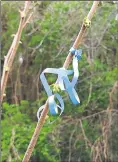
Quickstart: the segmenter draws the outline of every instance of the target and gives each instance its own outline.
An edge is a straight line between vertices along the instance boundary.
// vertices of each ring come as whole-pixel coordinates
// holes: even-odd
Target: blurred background
[[[118,107],[117,97],[118,93],[117,89],[118,71],[117,67],[118,59],[118,39],[117,35],[118,15],[118,8],[116,2],[103,2],[94,16],[90,27],[87,31],[79,48],[83,49],[82,59],[79,62],[79,70],[80,74],[76,89],[81,101],[80,105],[74,106],[71,102],[66,93],[62,94],[65,105],[64,113],[57,119],[57,116],[51,116],[49,113],[33,153],[30,162],[118,162],[118,112],[117,105]],[[86,17],[93,3],[89,1],[64,1],[47,1],[45,2],[41,1],[33,2],[32,0],[31,9],[33,12],[33,16],[30,22],[23,31],[20,44],[9,76],[4,99],[2,106],[2,162],[21,162],[35,128],[37,121],[36,115],[38,108],[44,104],[47,98],[46,94],[39,78],[40,73],[47,67],[57,68],[62,67],[69,50],[77,36],[84,18]],[[24,8],[24,2],[18,1],[3,1],[1,5],[2,11],[1,20],[2,18],[2,51],[1,58],[2,68],[3,70],[4,57],[7,53],[11,45],[14,35],[17,31],[20,19],[20,16],[18,10]],[[51,75],[47,78],[50,84],[54,83],[56,78],[57,77]],[[49,122],[55,120],[57,121],[50,125]],[[72,69],[72,65],[70,65],[68,69]]]

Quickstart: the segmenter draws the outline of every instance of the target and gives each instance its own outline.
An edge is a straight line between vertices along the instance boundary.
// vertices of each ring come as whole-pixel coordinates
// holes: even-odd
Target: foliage
[[[96,162],[93,158],[97,155],[96,148],[100,151],[99,146],[103,147],[104,151],[101,152],[102,161],[115,161],[117,158],[117,147],[116,149],[117,133],[116,127],[117,119],[117,115],[116,111],[117,107],[117,96],[116,87],[114,90],[113,88],[115,83],[118,79],[117,58],[118,58],[117,33],[117,21],[115,20],[116,12],[116,4],[108,2],[103,2],[102,6],[99,7],[84,38],[82,43],[80,46],[83,50],[82,58],[79,63],[79,67],[80,75],[76,89],[79,95],[81,103],[74,107],[66,93],[59,92],[63,97],[65,106],[65,110],[61,117],[57,119],[57,116],[51,116],[50,113],[42,130],[31,159],[32,162],[42,161],[40,162],[77,162],[75,161],[84,162]],[[36,115],[38,108],[44,104],[47,98],[39,78],[40,73],[47,67],[61,67],[67,55],[69,50],[77,35],[83,20],[86,16],[93,2],[71,1],[59,1],[55,2],[39,2],[35,5],[33,17],[30,24],[27,27],[22,34],[21,42],[14,63],[12,71],[10,74],[6,92],[6,97],[3,102],[2,109],[2,162],[7,162],[9,155],[12,157],[12,162],[18,162],[11,148],[12,130],[15,129],[15,137],[13,144],[21,159],[22,159],[26,150],[35,128],[37,121]],[[17,30],[19,19],[18,9],[23,7],[24,2],[18,2],[2,2],[2,66],[4,61],[4,57],[7,53],[13,39],[13,35]],[[48,78],[49,84],[53,84],[57,78],[53,75],[49,75]],[[21,55],[23,59],[23,64],[19,65],[19,58]],[[104,142],[105,140],[109,150],[106,151],[104,146]],[[109,107],[114,110],[111,114],[108,112]],[[104,154],[105,151],[109,153],[106,158]],[[50,122],[56,120],[53,124],[49,124]],[[72,69],[72,65],[70,65],[68,69]],[[113,91],[111,99],[110,96],[113,89]],[[103,130],[107,130],[108,132],[103,132]],[[106,139],[108,134],[108,142]],[[92,146],[94,150],[92,153]]]
[[[31,120],[30,116],[32,115],[30,110],[35,109],[36,111],[36,103],[30,105],[30,103],[26,101],[22,101],[20,106],[17,106],[13,104],[11,105],[5,102],[3,104],[3,114],[5,114],[1,117],[3,118],[2,123],[2,150],[4,150],[2,156],[2,158],[3,162],[6,161],[9,155],[10,148],[9,147],[12,135],[12,130],[14,127],[15,131],[15,139],[13,143],[13,144],[18,151],[21,158],[23,158],[24,153],[28,145],[36,125],[36,120],[35,122]],[[49,155],[49,152],[51,152],[53,146],[55,145],[48,145],[48,141],[49,137],[47,136],[51,131],[56,124],[56,123],[53,125],[48,125],[49,121],[47,121],[47,122],[42,130],[39,140],[35,149],[33,153],[33,156],[38,155],[38,151],[40,147],[40,156],[36,157],[38,158],[40,157],[42,161],[55,161],[55,159],[53,156],[52,159]],[[54,155],[58,150],[55,149],[53,152]],[[14,155],[12,151],[11,153],[12,157]]]

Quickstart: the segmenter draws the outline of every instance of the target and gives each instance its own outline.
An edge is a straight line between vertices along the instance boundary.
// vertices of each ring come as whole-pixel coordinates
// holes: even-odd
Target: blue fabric
[[[71,54],[76,56],[79,61],[81,59],[82,49],[80,49],[78,50],[73,47],[72,46],[70,50],[68,50],[72,53]]]
[[[45,74],[48,73],[53,74],[57,74],[58,76],[58,78],[56,84],[58,84],[61,90],[66,91],[68,94],[73,104],[76,105],[80,103],[80,101],[76,91],[74,87],[77,82],[79,76],[78,65],[78,60],[80,60],[82,52],[82,50],[81,49],[77,50],[72,47],[70,50],[71,54],[74,55],[73,58],[73,70],[67,70],[64,68],[47,68],[41,73],[40,78],[46,92],[48,96],[48,100],[49,108],[51,114],[54,115],[58,114],[58,107],[61,111],[60,116],[64,110],[64,103],[62,98],[58,93],[54,94],[53,93],[46,79]],[[71,83],[70,81],[68,77],[68,76],[72,74],[74,73]],[[55,99],[56,97],[60,105],[58,105],[56,104]],[[39,112],[40,112],[38,109],[37,115],[37,117]]]

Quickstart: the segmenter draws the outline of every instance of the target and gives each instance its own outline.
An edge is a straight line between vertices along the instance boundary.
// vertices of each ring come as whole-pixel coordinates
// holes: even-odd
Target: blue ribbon
[[[57,74],[58,76],[58,78],[56,84],[58,84],[61,90],[66,91],[68,94],[73,104],[76,105],[80,103],[80,101],[76,91],[74,87],[77,82],[79,76],[78,65],[78,60],[82,59],[81,58],[82,51],[80,48],[79,50],[75,49],[72,47],[70,50],[71,54],[74,55],[73,58],[73,70],[67,70],[64,68],[47,68],[41,73],[40,78],[46,92],[48,96],[48,101],[50,113],[53,115],[56,115],[58,112],[58,107],[61,110],[60,115],[61,115],[64,110],[64,103],[62,98],[58,93],[54,94],[53,93],[46,79],[45,74],[46,73]],[[74,74],[71,83],[68,77],[68,75]],[[39,114],[42,109],[42,107],[38,109],[37,116],[39,120]],[[57,105],[55,101],[55,97],[56,97],[59,103],[59,105]]]

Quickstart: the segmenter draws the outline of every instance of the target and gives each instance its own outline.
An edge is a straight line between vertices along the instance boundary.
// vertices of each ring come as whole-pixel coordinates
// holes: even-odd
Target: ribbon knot
[[[82,49],[80,49],[78,50],[73,47],[72,46],[70,50],[69,50],[73,56],[74,54],[76,58],[77,57],[78,60],[80,60],[82,56],[81,57],[82,53]]]

